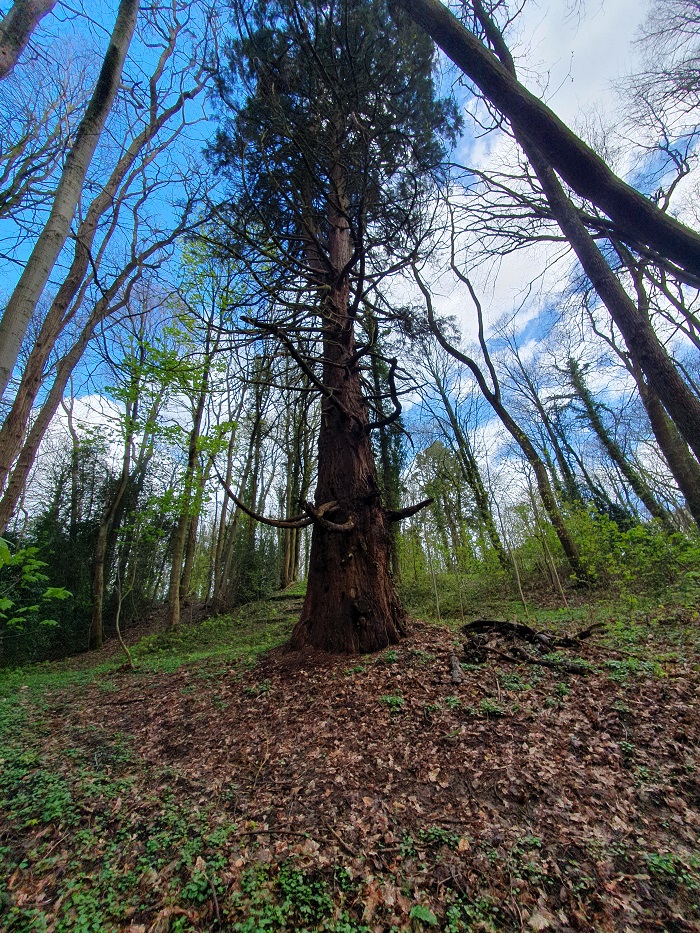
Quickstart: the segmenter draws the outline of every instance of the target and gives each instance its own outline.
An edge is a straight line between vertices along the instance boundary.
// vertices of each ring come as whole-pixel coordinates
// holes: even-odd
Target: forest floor
[[[400,647],[353,660],[281,648],[300,607],[298,597],[249,606],[233,616],[142,639],[133,648],[135,672],[121,666],[122,657],[92,655],[0,674],[0,930],[160,933],[167,931],[462,931],[700,931],[700,622],[697,612],[680,608],[610,615],[606,631],[555,657],[577,658],[578,673],[526,663],[514,665],[493,654],[484,664],[463,663],[464,680],[452,682],[451,655],[463,658],[464,637],[447,627],[416,622]],[[583,627],[561,620],[557,632]]]

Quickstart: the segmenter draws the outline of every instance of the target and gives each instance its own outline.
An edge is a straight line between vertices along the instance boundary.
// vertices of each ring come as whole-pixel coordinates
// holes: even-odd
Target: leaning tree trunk
[[[48,14],[56,4],[56,0],[15,0],[11,8],[0,23],[0,79],[7,77],[13,70],[18,60],[28,43],[34,30],[42,18]]]
[[[637,382],[638,388],[656,440],[678,486],[686,501],[686,505],[696,523],[700,528],[700,466],[690,452],[686,443],[667,414],[657,394],[652,390],[640,372]]]
[[[422,27],[451,59],[482,91],[487,99],[509,120],[515,137],[533,167],[554,217],[573,249],[581,265],[626,342],[628,348],[696,457],[700,460],[700,402],[681,375],[651,326],[644,321],[589,233],[558,178],[557,173],[577,192],[604,211],[631,245],[646,244],[696,277],[700,269],[700,234],[688,228],[615,176],[603,161],[564,125],[552,112],[517,81],[513,60],[499,31],[478,0],[473,0],[474,9],[497,55],[492,54],[439,0],[398,0],[401,7]]]
[[[576,578],[582,581],[587,577],[586,568],[582,565],[578,548],[566,525],[550,483],[546,467],[530,439],[514,420],[502,402],[500,385],[489,352],[484,335],[482,307],[469,280],[453,262],[452,268],[455,273],[468,287],[477,312],[480,347],[494,388],[489,387],[485,375],[475,360],[450,344],[438,326],[430,293],[414,265],[413,269],[417,284],[425,299],[430,329],[443,349],[454,358],[466,365],[472,373],[482,394],[518,445],[533,470],[539,493],[548,516],[554,528],[568,562]]]
[[[626,480],[633,491],[643,504],[652,517],[660,521],[668,531],[674,530],[668,512],[658,503],[646,482],[629,461],[618,444],[610,434],[603,423],[597,407],[587,386],[580,367],[575,359],[570,358],[567,365],[569,377],[574,391],[583,405],[589,423],[604,450]]]
[[[293,649],[309,645],[329,652],[350,654],[376,651],[398,642],[405,633],[406,619],[390,574],[391,549],[388,512],[382,504],[368,428],[367,408],[362,395],[359,364],[356,359],[352,317],[349,310],[349,280],[347,270],[352,254],[352,242],[348,222],[343,209],[345,202],[341,167],[335,166],[329,218],[330,261],[336,273],[323,307],[324,393],[318,444],[318,476],[314,508],[307,509],[314,517],[306,600],[291,639]]]
[[[494,43],[499,58],[458,20],[441,0],[396,0],[398,6],[426,31],[444,52],[511,124],[521,145],[523,140],[538,149],[546,161],[574,191],[594,204],[612,219],[630,243],[646,244],[693,275],[700,275],[700,234],[685,226],[635,189],[618,178],[600,157],[565,125],[548,107],[517,80],[512,62],[501,54],[505,44],[499,36]],[[484,25],[486,21],[482,5],[472,2]],[[488,30],[488,39],[493,42],[495,26]]]
[[[58,257],[69,235],[74,213],[83,189],[87,172],[119,86],[124,62],[135,28],[138,11],[138,0],[121,0],[115,25],[97,82],[86,112],[76,134],[74,143],[67,157],[57,188],[49,217],[33,248],[0,322],[0,397],[4,394],[11,377],[27,328]]]

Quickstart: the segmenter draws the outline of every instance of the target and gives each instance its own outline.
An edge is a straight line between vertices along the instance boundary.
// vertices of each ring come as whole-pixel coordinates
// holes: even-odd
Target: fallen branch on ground
[[[590,637],[596,631],[604,628],[604,623],[595,623],[580,632],[568,636],[556,637],[551,633],[536,630],[524,623],[499,620],[493,620],[479,619],[462,627],[461,632],[466,635],[490,632],[513,635],[532,643],[539,644],[549,649],[559,647],[573,647],[582,641]]]
[[[465,653],[468,659],[482,664],[488,653],[514,664],[523,662],[578,674],[589,673],[589,667],[585,662],[550,656],[555,649],[576,647],[604,627],[603,623],[594,623],[585,629],[571,635],[558,636],[551,632],[539,631],[524,623],[499,620],[479,619],[462,627],[461,632],[470,639],[465,644]],[[496,646],[488,636],[501,636],[508,641],[507,646]],[[517,641],[523,641],[534,646],[537,653],[527,652]]]

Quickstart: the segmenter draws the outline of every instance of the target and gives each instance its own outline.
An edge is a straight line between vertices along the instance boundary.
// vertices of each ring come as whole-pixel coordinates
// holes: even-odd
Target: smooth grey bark
[[[49,217],[34,247],[0,321],[0,397],[5,393],[30,321],[57,259],[66,242],[88,170],[120,83],[125,58],[134,33],[138,11],[138,0],[121,0],[113,32],[94,91],[67,158],[59,181]]]
[[[179,225],[162,239],[149,244],[143,252],[134,254],[96,304],[80,333],[65,355],[58,361],[54,381],[40,409],[29,430],[0,501],[0,536],[4,532],[19,502],[42,440],[63,398],[63,394],[73,371],[101,321],[125,306],[128,302],[131,290],[150,260],[179,236],[190,229],[185,218]],[[118,298],[122,289],[125,293]]]
[[[8,76],[13,70],[29,41],[34,30],[42,19],[53,9],[58,0],[15,0],[13,5],[0,23],[0,80]]]
[[[657,394],[650,386],[638,362],[634,360],[629,352],[619,346],[612,333],[607,334],[597,327],[594,316],[589,312],[594,331],[616,354],[635,381],[657,443],[678,487],[686,500],[686,505],[696,523],[700,528],[700,465],[664,408]],[[637,303],[640,313],[645,319],[649,318],[650,302],[644,279],[647,270],[637,263],[629,252],[618,245],[618,251],[632,278],[637,295]]]
[[[173,103],[161,111],[157,109],[157,82],[173,52],[179,30],[173,29],[150,80],[150,109],[148,123],[130,142],[101,190],[93,200],[77,230],[72,262],[66,276],[50,306],[28,358],[11,408],[0,429],[0,489],[4,486],[14,461],[20,449],[34,403],[41,386],[46,363],[59,335],[81,302],[75,300],[80,289],[85,287],[86,277],[92,265],[93,273],[99,266],[106,239],[95,257],[92,251],[99,226],[108,210],[116,214],[128,188],[135,164],[148,145],[171,118],[181,112],[186,102],[199,94],[204,85],[203,74],[198,74],[191,89],[180,93]],[[111,232],[116,228],[112,223]]]

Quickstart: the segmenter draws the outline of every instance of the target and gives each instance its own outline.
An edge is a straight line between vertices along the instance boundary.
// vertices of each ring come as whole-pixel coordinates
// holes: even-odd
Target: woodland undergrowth
[[[0,928],[9,931],[134,931],[358,931],[700,930],[700,621],[691,593],[676,601],[590,605],[581,594],[568,607],[528,608],[529,624],[563,635],[600,620],[606,628],[567,653],[579,672],[489,656],[482,664],[467,660],[459,630],[465,608],[444,580],[441,622],[414,622],[405,642],[383,653],[351,659],[283,650],[300,605],[298,591],[246,607],[235,614],[131,640],[135,671],[127,669],[118,651],[4,672],[0,680]],[[523,619],[523,607],[491,604],[490,615]],[[450,672],[453,655],[460,661],[461,681]]]

